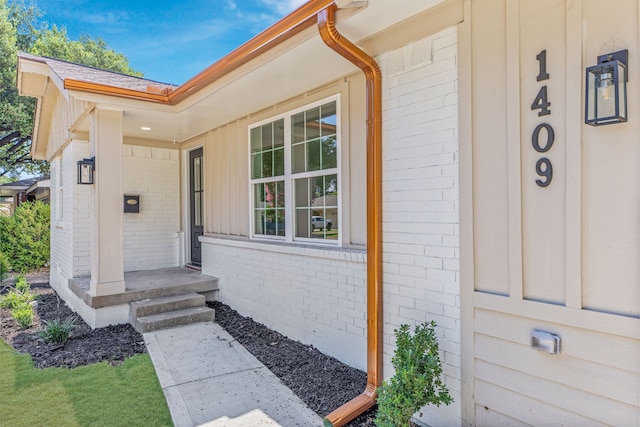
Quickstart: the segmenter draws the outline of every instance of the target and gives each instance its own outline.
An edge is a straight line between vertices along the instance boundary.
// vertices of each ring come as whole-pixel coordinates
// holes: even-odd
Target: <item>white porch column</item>
[[[91,241],[91,269],[90,294],[97,296],[121,293],[125,291],[124,272],[123,192],[123,162],[122,157],[123,135],[123,110],[107,109],[98,107],[92,114],[91,120],[90,143],[91,155],[95,157],[95,169],[92,196]]]

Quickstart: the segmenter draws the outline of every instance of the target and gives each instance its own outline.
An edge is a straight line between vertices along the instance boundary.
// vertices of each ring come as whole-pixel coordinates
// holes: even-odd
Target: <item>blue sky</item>
[[[302,4],[306,0],[180,0],[176,1],[158,0],[116,0],[100,1],[78,0],[34,0],[45,15],[41,18],[51,24],[66,27],[71,38],[76,39],[83,34],[103,38],[109,47],[125,55],[133,69],[143,72],[146,78],[180,85]]]

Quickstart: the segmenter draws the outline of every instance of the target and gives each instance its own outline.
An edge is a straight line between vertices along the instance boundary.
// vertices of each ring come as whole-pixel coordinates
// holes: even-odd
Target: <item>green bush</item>
[[[378,427],[394,427],[409,426],[412,415],[427,404],[449,404],[453,401],[441,379],[442,370],[439,356],[437,338],[434,330],[436,323],[432,322],[415,326],[414,336],[411,336],[408,325],[401,325],[400,330],[395,330],[396,342],[396,348],[392,363],[395,370],[394,376],[388,381],[383,382],[382,386],[378,388],[378,410],[375,422]]]
[[[11,313],[14,319],[15,319],[22,329],[26,329],[32,326],[34,316],[33,308],[31,304],[25,303],[13,309]]]
[[[11,266],[9,260],[7,256],[4,252],[0,251],[0,284],[2,283],[7,276],[8,272],[11,270]],[[0,233],[0,238],[2,237],[1,234],[3,233]]]
[[[45,325],[44,330],[40,332],[40,336],[50,343],[56,343],[58,344],[66,342],[72,330],[76,327],[77,317],[75,316],[71,316],[62,321],[59,319],[51,321],[42,320]]]
[[[7,294],[0,298],[0,308],[4,308],[13,310],[17,308],[26,304],[30,304],[35,298],[35,296],[29,292],[23,293],[19,291],[14,288],[12,288]]]
[[[12,261],[12,266],[14,270],[25,272],[44,266],[49,262],[50,245],[50,206],[39,201],[21,204],[16,210],[13,216],[4,218],[0,222],[0,252],[4,252]]]
[[[24,294],[25,294],[29,293],[30,289],[30,285],[27,281],[23,274],[22,276],[22,274],[16,276],[15,287],[16,290]]]

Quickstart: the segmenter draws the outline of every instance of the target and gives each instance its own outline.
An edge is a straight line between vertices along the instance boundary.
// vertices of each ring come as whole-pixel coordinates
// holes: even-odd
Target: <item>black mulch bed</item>
[[[136,332],[131,325],[115,325],[92,330],[78,315],[76,325],[72,331],[68,340],[65,344],[49,344],[38,334],[44,327],[43,321],[63,320],[75,315],[46,283],[31,284],[31,291],[37,295],[34,321],[31,328],[22,330],[12,317],[9,309],[0,309],[0,335],[5,341],[19,352],[30,354],[36,368],[60,367],[73,368],[105,361],[113,365],[119,364],[126,359],[140,353],[146,353],[146,348],[142,335]]]
[[[331,357],[324,355],[315,348],[293,341],[261,324],[239,314],[228,306],[217,302],[207,303],[216,310],[216,321],[232,336],[269,369],[309,407],[319,415],[324,416],[361,393],[366,385],[366,373],[346,365]],[[351,422],[348,426],[374,426],[375,408],[372,408]]]
[[[216,311],[216,321],[250,352],[266,366],[315,412],[323,416],[355,397],[363,391],[366,383],[366,374],[321,353],[314,348],[291,340],[249,318],[243,317],[226,305],[214,301],[211,305]],[[31,291],[37,295],[34,321],[31,328],[22,330],[12,317],[9,310],[0,308],[0,337],[19,352],[30,354],[37,368],[57,367],[72,368],[104,361],[113,364],[119,364],[133,355],[146,352],[143,337],[129,325],[110,326],[93,330],[79,317],[68,341],[62,345],[49,344],[38,335],[44,326],[43,321],[62,320],[74,314],[50,287],[47,282],[35,283],[27,277],[31,284]],[[375,407],[352,421],[349,426],[374,426]],[[0,288],[0,294],[7,291],[6,283]]]

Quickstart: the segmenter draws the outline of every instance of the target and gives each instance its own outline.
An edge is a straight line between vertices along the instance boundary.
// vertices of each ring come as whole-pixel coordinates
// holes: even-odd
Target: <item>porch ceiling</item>
[[[314,26],[303,31],[292,39],[233,71],[174,106],[161,105],[147,102],[76,91],[69,92],[75,98],[112,106],[116,105],[124,110],[123,136],[180,143],[219,126],[249,115],[295,96],[309,91],[356,71],[356,67],[327,47],[318,35],[318,29]],[[443,0],[425,0],[418,2],[411,0],[369,0],[368,6],[364,9],[343,11],[343,19],[338,21],[338,29],[346,37],[354,41],[362,40],[384,29],[389,23],[403,20],[443,2]],[[77,131],[89,132],[89,119],[78,124]]]

